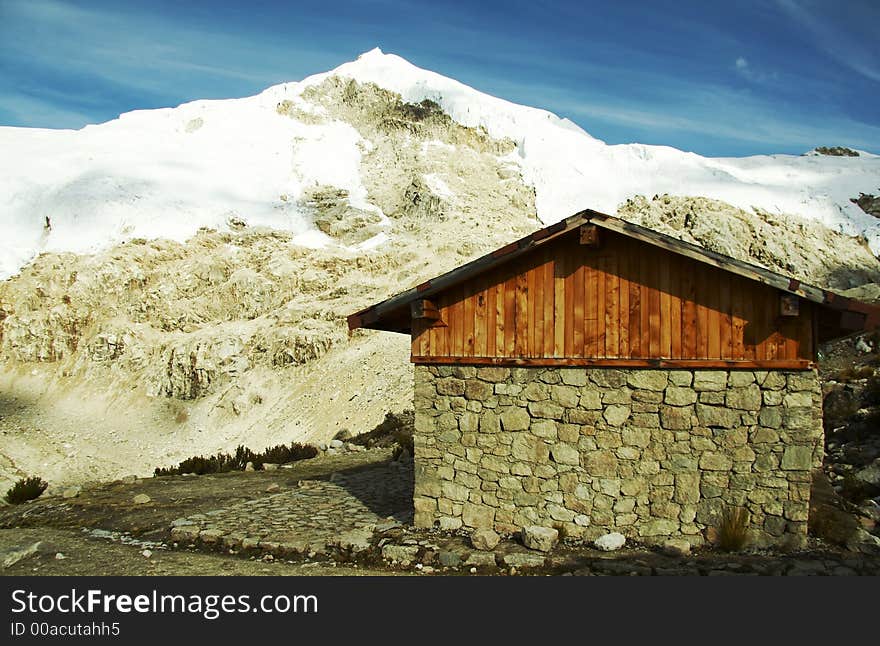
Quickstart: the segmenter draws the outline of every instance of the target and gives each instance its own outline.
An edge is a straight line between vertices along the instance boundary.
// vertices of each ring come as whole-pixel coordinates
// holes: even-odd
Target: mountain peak
[[[383,51],[377,46],[372,49],[365,52],[359,55],[357,60],[373,58],[383,56],[385,55]]]
[[[0,147],[9,154],[0,157],[0,195],[13,196],[0,202],[0,223],[6,235],[0,245],[0,279],[15,273],[41,251],[91,251],[131,237],[187,239],[200,227],[223,228],[230,219],[291,231],[300,245],[322,243],[308,201],[317,186],[346,192],[347,200],[366,213],[382,212],[361,181],[374,170],[367,158],[378,140],[342,103],[323,105],[309,98],[335,77],[374,85],[398,95],[404,105],[433,100],[454,123],[490,136],[498,152],[481,167],[503,169],[490,186],[463,191],[467,194],[484,194],[489,189],[511,194],[510,180],[533,191],[536,215],[547,225],[587,207],[611,213],[634,195],[696,195],[723,201],[743,209],[759,208],[775,214],[798,214],[839,231],[865,235],[874,251],[880,251],[880,221],[865,214],[851,199],[877,191],[880,157],[861,153],[858,157],[792,156],[710,159],[668,147],[633,144],[609,146],[557,114],[495,97],[375,47],[332,70],[268,89],[253,98],[190,102],[175,108],[135,111],[110,122],[78,131],[60,131],[0,128]],[[453,127],[440,121],[412,160],[414,164],[455,170],[452,162],[463,150],[451,137]],[[418,108],[402,105],[382,123],[394,129],[431,130],[418,122]],[[426,182],[438,199],[447,192],[431,171],[412,171],[414,183]],[[355,88],[368,98],[375,88]]]

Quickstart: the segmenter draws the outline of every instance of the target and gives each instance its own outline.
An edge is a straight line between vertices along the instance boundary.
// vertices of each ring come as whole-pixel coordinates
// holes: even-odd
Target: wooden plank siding
[[[814,303],[802,298],[798,317],[781,317],[778,289],[613,232],[603,231],[598,248],[580,244],[576,230],[507,265],[497,267],[431,297],[441,314],[441,322],[424,319],[412,320],[412,359],[420,363],[453,363],[537,365],[651,365],[695,365],[699,364],[807,367],[815,361]]]

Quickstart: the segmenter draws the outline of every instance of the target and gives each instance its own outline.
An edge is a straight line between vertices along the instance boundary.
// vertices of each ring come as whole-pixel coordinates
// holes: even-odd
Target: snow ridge
[[[382,213],[370,200],[360,176],[361,155],[372,146],[348,123],[307,118],[322,109],[302,99],[302,92],[334,75],[376,85],[400,94],[407,103],[431,98],[461,125],[484,128],[493,138],[510,138],[517,147],[504,161],[519,167],[523,181],[535,188],[538,217],[548,224],[588,207],[612,213],[627,199],[638,194],[697,195],[724,201],[743,209],[759,208],[772,213],[793,213],[846,233],[865,235],[874,253],[880,252],[880,224],[849,201],[861,193],[876,193],[880,183],[880,157],[863,152],[859,157],[770,155],[741,158],[708,158],[669,147],[637,144],[607,145],[569,121],[544,110],[518,105],[480,92],[457,81],[417,67],[399,57],[374,49],[331,71],[270,88],[251,98],[191,102],[174,108],[129,112],[114,120],[75,131],[0,127],[0,224],[5,232],[0,244],[0,280],[15,274],[41,251],[93,252],[130,238],[188,239],[200,227],[224,228],[236,220],[293,232],[295,243],[317,248],[335,243],[315,228],[309,211],[298,199],[311,188],[327,184],[346,191],[352,207]],[[428,179],[428,185],[441,195],[449,188]],[[298,110],[295,119],[284,111],[285,104]],[[381,246],[385,237],[370,240],[368,247]]]

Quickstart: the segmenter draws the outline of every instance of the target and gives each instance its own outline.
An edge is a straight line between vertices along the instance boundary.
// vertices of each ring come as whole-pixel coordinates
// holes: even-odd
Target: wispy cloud
[[[750,61],[741,55],[735,59],[733,67],[738,76],[750,82],[761,84],[769,83],[778,80],[778,75],[774,72],[767,72],[757,68],[749,62]]]
[[[55,102],[47,101],[21,93],[14,93],[0,92],[0,123],[17,123],[24,126],[37,127],[44,127],[48,123],[52,123],[54,128],[65,128],[76,129],[92,120],[93,116],[89,113],[61,107]]]
[[[806,31],[817,46],[838,63],[873,81],[880,82],[880,54],[878,54],[876,29],[877,25],[876,4],[869,3],[863,8],[856,2],[847,2],[845,6],[846,10],[836,4],[818,7],[813,4],[796,0],[777,0],[778,5],[799,25]],[[873,13],[869,8],[873,5]],[[842,25],[840,19],[846,21]]]
[[[746,90],[737,90],[718,84],[702,84],[680,81],[656,89],[652,101],[648,102],[621,98],[593,92],[588,99],[572,91],[549,85],[507,86],[510,92],[530,92],[535,98],[535,104],[569,118],[595,136],[603,123],[622,126],[634,136],[650,135],[653,143],[673,140],[685,134],[696,140],[707,138],[745,144],[754,148],[756,144],[773,147],[775,153],[781,150],[807,150],[823,143],[834,142],[853,147],[876,150],[880,149],[880,127],[841,116],[798,113],[794,108],[785,111]]]
[[[0,66],[23,75],[29,70],[60,83],[70,83],[76,78],[84,103],[100,91],[118,98],[122,94],[139,103],[170,104],[191,98],[230,96],[259,91],[269,85],[290,79],[291,58],[306,70],[310,58],[321,58],[321,52],[298,46],[294,50],[290,44],[265,38],[257,42],[247,36],[181,26],[162,18],[142,12],[126,12],[122,4],[109,8],[86,8],[55,0],[4,0],[0,28]],[[18,113],[39,94],[41,103],[46,109],[27,114],[29,122],[41,115],[48,115],[55,98],[49,96],[53,88],[39,88],[30,93],[20,89],[31,81],[21,77],[14,83],[0,75],[0,88],[4,95],[2,107],[9,113]],[[93,121],[97,111],[85,111],[80,114],[87,122]],[[65,110],[60,99],[55,105],[59,114]],[[145,106],[131,104],[128,109]]]

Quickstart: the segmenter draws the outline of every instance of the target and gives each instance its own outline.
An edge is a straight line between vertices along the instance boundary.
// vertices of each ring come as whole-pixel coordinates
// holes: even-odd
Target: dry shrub
[[[38,498],[45,490],[48,486],[47,482],[38,477],[31,477],[18,480],[5,494],[5,500],[11,504],[20,504]]]
[[[288,445],[280,445],[266,448],[262,453],[256,453],[244,446],[238,446],[234,454],[220,453],[213,456],[194,456],[179,463],[176,467],[162,468],[156,468],[154,474],[158,476],[173,475],[192,473],[199,475],[244,470],[248,462],[252,463],[255,469],[261,469],[264,463],[282,464],[315,457],[318,452],[316,447],[295,442]]]
[[[414,453],[413,433],[414,429],[414,410],[406,410],[398,414],[389,411],[382,422],[369,432],[355,436],[350,441],[355,444],[368,448],[383,447],[394,447],[394,458],[398,457],[405,448],[411,457]]]
[[[717,546],[724,551],[733,552],[743,550],[748,540],[749,514],[745,508],[739,507],[727,507],[723,511],[718,525],[715,529],[715,538]]]

